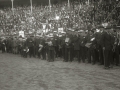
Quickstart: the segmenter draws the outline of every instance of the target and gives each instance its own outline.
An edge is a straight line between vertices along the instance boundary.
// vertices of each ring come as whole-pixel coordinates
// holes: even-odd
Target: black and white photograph
[[[120,0],[0,0],[0,90],[120,90]]]

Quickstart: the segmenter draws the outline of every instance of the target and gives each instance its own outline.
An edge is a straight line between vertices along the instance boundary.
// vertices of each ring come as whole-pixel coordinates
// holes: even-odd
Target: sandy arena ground
[[[49,62],[35,58],[23,58],[19,55],[7,54],[8,53],[2,54],[0,51],[0,90],[120,90],[120,66],[116,67],[116,65],[113,69],[107,70],[103,69],[103,66],[97,65],[93,65],[85,63],[79,63],[75,61],[71,63],[72,62],[64,62],[61,60],[60,59],[55,61],[56,62]]]

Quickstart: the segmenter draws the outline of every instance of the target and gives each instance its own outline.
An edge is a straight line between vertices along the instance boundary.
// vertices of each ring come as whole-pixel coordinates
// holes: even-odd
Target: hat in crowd
[[[101,26],[98,26],[97,29],[103,29],[105,27]]]
[[[77,32],[81,32],[79,33],[84,32],[84,30],[80,30]]]
[[[120,26],[114,25],[111,27],[114,29],[120,29]]]
[[[90,29],[93,30],[93,31],[97,29],[95,28]]]
[[[94,33],[94,30],[88,30],[93,33]]]
[[[30,37],[34,37],[34,35],[30,35]]]
[[[36,37],[39,37],[39,35],[36,35]]]
[[[49,33],[51,34],[46,35],[50,38],[54,37],[53,34],[54,33]]]
[[[55,33],[58,31],[53,31]]]
[[[106,30],[113,28],[110,26],[108,26],[103,29],[107,29]]]
[[[67,29],[70,31],[76,31],[74,29],[70,28]]]

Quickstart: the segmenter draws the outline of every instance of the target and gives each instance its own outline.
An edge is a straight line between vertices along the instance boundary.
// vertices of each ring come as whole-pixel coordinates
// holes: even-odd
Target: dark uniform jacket
[[[49,42],[52,42],[52,45],[49,45],[48,43],[48,49],[51,50],[55,50],[55,41],[53,40],[49,40]]]
[[[94,48],[95,50],[96,46],[96,39],[94,34],[90,35],[87,35],[86,40],[87,38],[87,43],[91,43],[90,48]],[[94,39],[94,40],[91,39],[95,38]]]
[[[108,32],[103,32],[101,42],[103,48],[104,46],[106,50],[111,50],[113,46],[114,40],[111,34],[107,33]]]
[[[80,50],[80,41],[79,37],[75,37],[74,40],[74,50]]]
[[[28,38],[26,41],[26,45],[29,47],[33,47],[34,45],[34,40],[33,42],[32,38]]]

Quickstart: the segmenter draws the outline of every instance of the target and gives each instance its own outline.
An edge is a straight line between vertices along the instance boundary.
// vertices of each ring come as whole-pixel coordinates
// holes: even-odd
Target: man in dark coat
[[[63,36],[59,36],[58,39],[58,57],[62,58],[62,38],[61,37]]]
[[[75,35],[74,40],[74,56],[77,57],[79,63],[81,61],[80,58],[80,38],[79,37]]]
[[[53,37],[54,36],[51,36],[48,43],[48,60],[49,62],[54,61],[55,57],[55,51],[54,42],[55,44]]]
[[[5,49],[6,47],[6,40],[5,39],[1,41],[1,43],[2,53],[3,53],[7,50]]]
[[[29,49],[29,55],[31,59],[31,56],[34,56],[34,42],[32,38],[32,36],[31,36],[27,38],[26,43],[26,44]]]
[[[115,29],[113,32],[113,36],[114,42],[112,50],[113,52],[113,65],[115,63],[116,66],[120,65],[119,64],[119,36],[117,36],[117,31]]]
[[[38,37],[37,35],[34,40],[34,47],[35,57],[38,56],[38,52],[40,41],[39,35]]]
[[[68,36],[67,34],[64,42],[65,42],[65,60],[63,61],[68,62],[70,56],[71,59],[70,53],[71,41],[69,34]]]
[[[89,31],[88,35],[86,36],[87,40],[86,46],[88,47],[88,63],[91,63],[91,60],[93,65],[96,63],[95,55],[96,41],[94,34],[94,31]],[[88,45],[89,44],[91,45]],[[92,58],[91,59],[91,57],[92,57]]]
[[[65,61],[65,36],[62,36],[61,40],[62,39],[61,43],[62,53],[63,61]]]
[[[109,28],[105,28],[103,33],[102,36],[102,41],[101,39],[102,43],[102,46],[104,51],[103,56],[104,54],[104,63],[105,69],[109,69],[110,67],[110,63],[111,63],[113,59],[111,58],[113,58],[112,55],[112,50],[114,41],[109,30],[111,29]]]
[[[70,62],[72,62],[74,58],[75,55],[74,50],[74,46],[75,40],[76,38],[72,35],[68,36],[70,37],[70,42],[69,40],[70,49],[69,47],[70,51]],[[79,60],[79,54],[77,52],[78,56],[77,54],[78,57],[77,57]]]
[[[13,47],[12,49],[13,45],[12,47],[13,43],[12,41],[13,39],[11,36],[8,40],[8,49],[11,54],[12,52]]]
[[[47,45],[46,41],[44,37],[41,38],[41,43],[43,46],[42,50],[42,54],[43,60],[46,60],[47,49],[46,51],[47,47]]]
[[[56,53],[55,57],[58,58],[58,52],[59,48],[58,41],[58,36],[55,35],[54,37],[55,47],[55,53]]]
[[[102,47],[101,42],[102,35],[103,27],[98,27],[100,28],[96,29],[95,37],[96,39],[96,54],[98,55],[95,55],[96,59],[99,63],[101,65],[105,64],[104,63],[103,55],[103,51]]]
[[[85,61],[87,54],[87,47],[85,47],[86,41],[86,37],[85,36],[81,36],[83,37],[79,37],[81,38],[80,41],[80,52],[82,61],[85,62]]]

